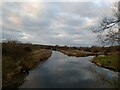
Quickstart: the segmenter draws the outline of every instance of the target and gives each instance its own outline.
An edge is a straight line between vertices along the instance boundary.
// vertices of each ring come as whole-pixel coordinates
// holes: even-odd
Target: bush
[[[29,46],[25,46],[27,47],[24,47],[24,50],[28,52],[31,52],[32,50]]]

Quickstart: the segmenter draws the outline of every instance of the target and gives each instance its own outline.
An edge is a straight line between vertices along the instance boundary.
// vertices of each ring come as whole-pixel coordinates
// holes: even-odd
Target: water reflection
[[[80,88],[78,87],[82,88],[105,87],[112,87],[109,83],[104,80],[101,79],[99,75],[96,71],[103,72],[105,72],[107,77],[110,73],[110,78],[116,78],[116,77],[112,71],[108,70],[105,69],[97,66],[89,61],[89,60],[93,58],[94,57],[79,57],[81,58],[75,57],[70,57],[63,54],[59,52],[55,51],[53,51],[53,53],[51,57],[46,61],[42,63],[35,69],[29,72],[31,73],[26,77],[25,82],[21,87],[28,88],[28,87],[31,88]],[[102,81],[102,83],[96,84],[100,81]]]
[[[2,87],[2,46],[0,44],[0,90]]]
[[[118,88],[118,77],[119,79],[118,74],[120,73],[116,72],[112,72],[114,71],[108,72],[110,71],[106,69],[106,72],[103,72],[101,69],[103,68],[99,68],[99,69],[93,66],[89,66],[91,67],[89,68],[91,71],[92,72],[97,76],[100,78],[96,80],[96,84],[98,84],[99,86],[99,84],[104,82],[108,83],[111,87],[116,88]]]

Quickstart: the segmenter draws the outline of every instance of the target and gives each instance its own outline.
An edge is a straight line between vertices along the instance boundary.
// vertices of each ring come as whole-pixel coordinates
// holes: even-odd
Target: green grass
[[[115,51],[117,52],[112,52],[109,54],[105,56],[98,56],[100,54],[99,53],[87,52],[82,52],[79,50],[75,50],[68,49],[64,50],[58,50],[61,52],[69,56],[83,57],[90,56],[97,56],[93,58],[94,59],[90,61],[92,62],[99,66],[109,69],[116,71],[120,71],[120,68],[118,64],[120,63],[120,62],[119,58],[118,60],[119,52]]]
[[[93,58],[92,62],[102,67],[104,67],[112,70],[119,71],[120,71],[119,64],[118,66],[119,62],[118,64],[119,60],[117,52],[116,54],[114,54],[107,56],[100,56]]]

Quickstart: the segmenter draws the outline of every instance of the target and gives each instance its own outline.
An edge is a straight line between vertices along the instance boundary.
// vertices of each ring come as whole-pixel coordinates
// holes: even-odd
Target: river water
[[[0,90],[2,87],[2,46],[0,44]]]
[[[29,75],[25,78],[25,82],[19,87],[22,88],[97,88],[106,87],[111,88],[109,87],[114,87],[117,82],[117,73],[114,72],[110,70],[96,66],[95,64],[90,62],[89,59],[90,61],[93,57],[92,56],[86,57],[70,57],[61,53],[57,51],[53,51],[52,54],[52,56],[47,60],[39,64],[35,69],[31,70]],[[113,83],[114,82],[116,83]]]

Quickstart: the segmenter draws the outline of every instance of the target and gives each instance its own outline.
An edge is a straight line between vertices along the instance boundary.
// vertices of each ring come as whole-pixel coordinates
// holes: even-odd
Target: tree
[[[113,45],[119,45],[120,43],[120,0],[118,3],[117,1],[114,5],[113,10],[114,15],[113,13],[113,17],[104,17],[98,26],[94,27],[94,32],[98,34],[98,37],[102,43]]]

